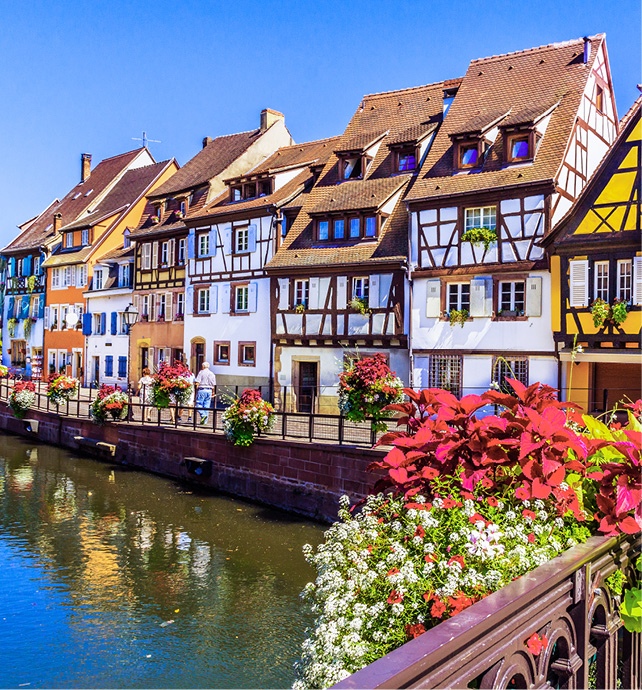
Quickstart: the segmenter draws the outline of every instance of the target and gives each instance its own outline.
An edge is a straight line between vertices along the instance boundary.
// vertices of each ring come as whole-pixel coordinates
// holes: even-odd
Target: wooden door
[[[299,362],[299,384],[297,398],[298,403],[297,407],[299,412],[303,412],[310,413],[314,411],[315,402],[317,391],[317,380],[318,366],[317,362]]]
[[[635,401],[641,397],[642,365],[634,363],[599,362],[594,364],[593,411],[603,411],[605,398],[609,410],[613,408],[617,402],[622,401],[626,402]]]

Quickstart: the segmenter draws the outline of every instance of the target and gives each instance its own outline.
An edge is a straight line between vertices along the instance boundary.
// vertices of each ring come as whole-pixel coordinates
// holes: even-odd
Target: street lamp
[[[123,313],[123,318],[124,322],[127,326],[128,342],[127,369],[127,384],[129,395],[128,418],[133,419],[131,400],[130,369],[131,367],[131,328],[138,321],[139,313],[131,302]]]

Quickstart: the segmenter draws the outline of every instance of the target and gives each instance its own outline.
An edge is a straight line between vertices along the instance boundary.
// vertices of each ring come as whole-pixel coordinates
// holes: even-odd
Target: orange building
[[[146,195],[168,180],[179,167],[174,160],[156,163],[147,149],[144,148],[102,161],[93,172],[83,169],[83,180],[69,195],[95,196],[95,202],[73,221],[62,226],[60,217],[54,216],[54,235],[50,256],[44,263],[47,284],[44,317],[44,361],[46,374],[65,373],[82,379],[85,367],[85,338],[82,332],[82,318],[85,311],[85,299],[82,293],[91,285],[94,264],[104,255],[128,243],[128,229],[137,227],[146,202]]]

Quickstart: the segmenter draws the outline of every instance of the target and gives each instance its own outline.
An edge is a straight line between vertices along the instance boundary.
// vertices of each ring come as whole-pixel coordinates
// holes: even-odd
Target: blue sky
[[[79,179],[80,153],[91,152],[94,162],[135,147],[142,131],[163,142],[149,146],[157,160],[174,157],[182,165],[199,150],[202,138],[251,129],[258,126],[260,109],[270,107],[285,112],[287,126],[297,142],[336,135],[343,130],[363,94],[413,86],[464,75],[469,60],[602,32],[606,33],[619,116],[623,115],[638,95],[636,84],[640,82],[640,4],[638,0],[546,0],[529,2],[442,0],[416,2],[368,0],[333,2],[276,0],[219,2],[185,0],[33,1],[28,3],[0,0],[2,27],[0,34],[0,140],[3,146],[0,173],[0,248],[16,234],[16,225],[41,211],[53,198],[64,195]]]

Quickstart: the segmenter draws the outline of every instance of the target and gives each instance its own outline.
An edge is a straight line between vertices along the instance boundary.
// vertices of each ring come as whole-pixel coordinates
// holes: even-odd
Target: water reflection
[[[60,449],[30,444],[12,437],[0,437],[0,687],[118,687],[287,687],[291,683],[293,663],[310,616],[297,595],[313,574],[301,556],[301,544],[321,541],[322,527],[236,500],[203,494],[170,481],[72,455]]]

